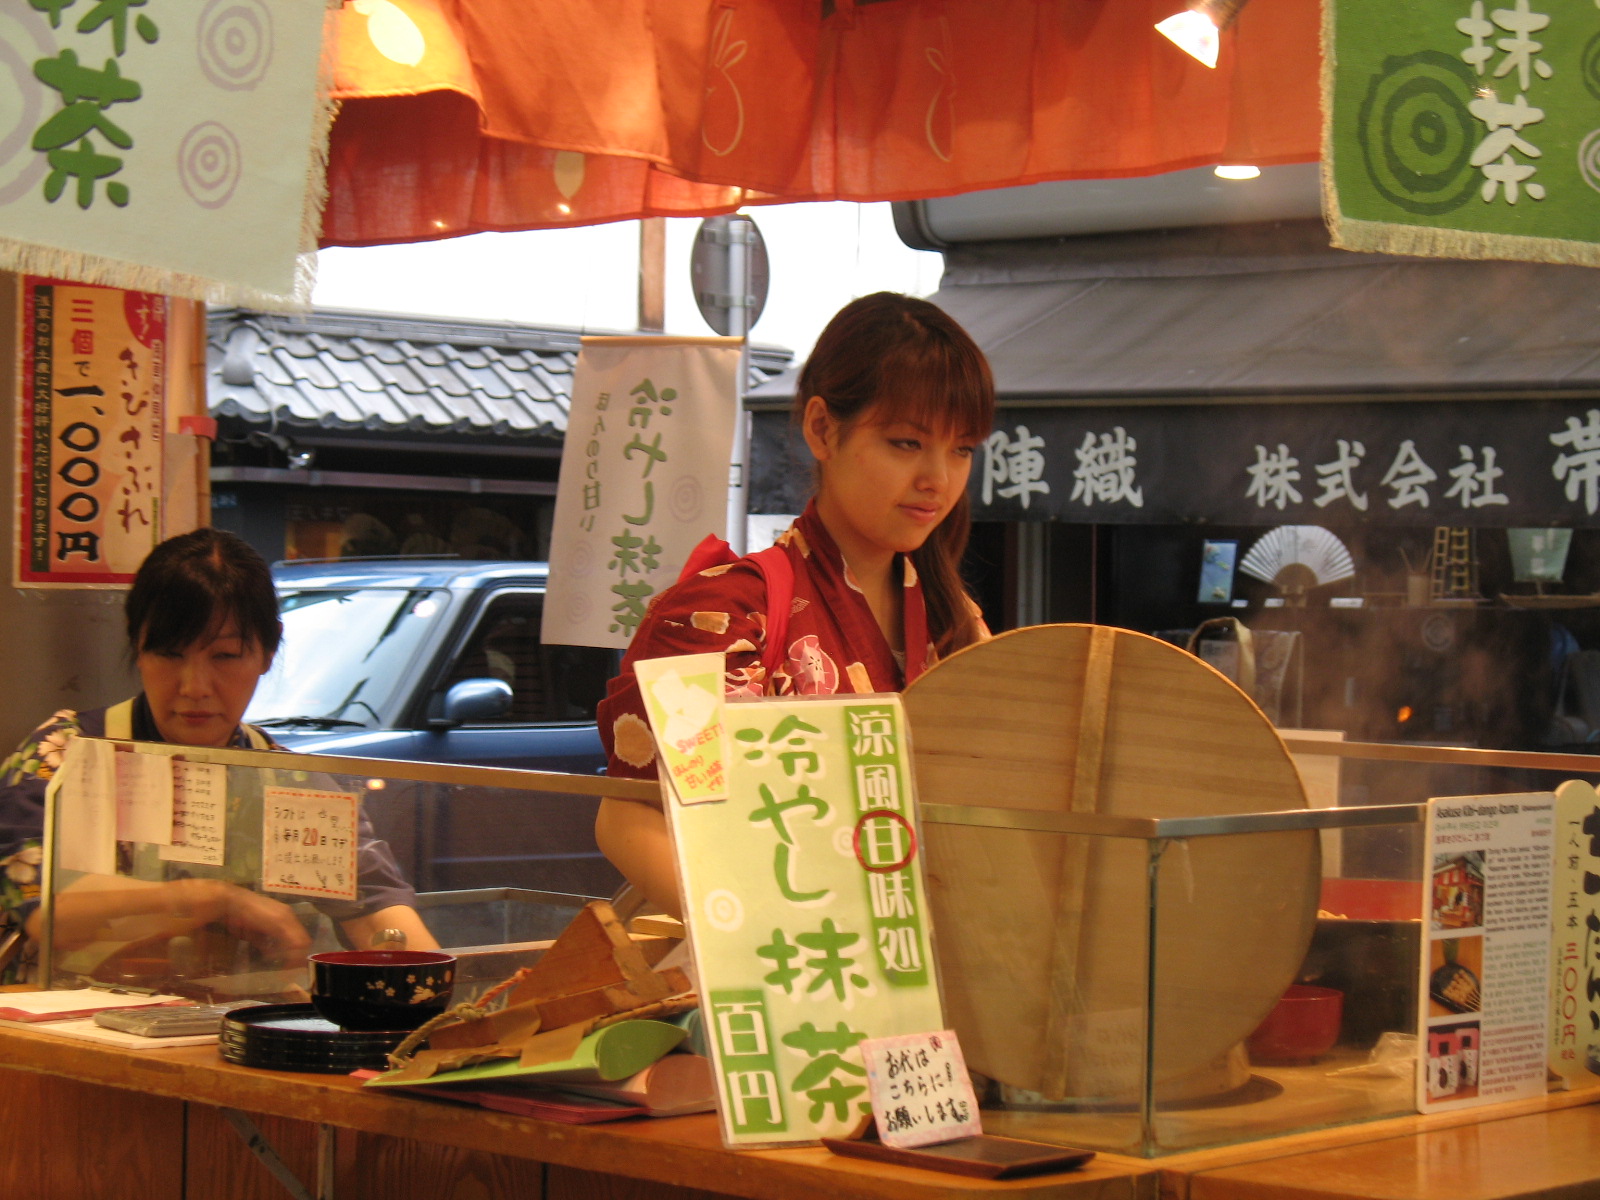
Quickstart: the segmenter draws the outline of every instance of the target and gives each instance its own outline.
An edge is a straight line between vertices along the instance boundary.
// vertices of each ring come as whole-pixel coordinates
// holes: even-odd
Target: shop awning
[[[331,134],[323,245],[360,245],[433,239],[472,232],[575,225],[652,215],[706,215],[753,203],[838,199],[865,201],[925,197],[1052,179],[1138,176],[1227,161],[1268,165],[1314,161],[1318,154],[1319,5],[1298,0],[1264,0],[1245,9],[1224,40],[1218,69],[1206,70],[1153,31],[1176,6],[1173,0],[1001,0],[952,4],[913,0],[538,0],[382,0],[344,5],[328,15],[341,110]]]
[[[1161,399],[1493,394],[1600,388],[1600,274],[1588,268],[1527,263],[1405,258],[1333,250],[1320,221],[1063,239],[1053,244],[1024,242],[953,248],[936,300],[971,331],[990,356],[1004,400],[1066,402],[1145,401]]]
[[[983,471],[974,470],[975,511],[985,518],[1099,522],[1591,524],[1600,508],[1600,275],[1588,268],[1525,263],[1398,258],[1332,250],[1319,221],[958,247],[947,254],[947,273],[934,299],[971,330],[994,366],[1002,411]],[[760,454],[788,455],[786,417],[773,412],[757,418]],[[757,404],[783,408],[794,390],[790,373],[759,389]],[[775,486],[756,511],[790,511],[798,498]],[[757,483],[785,477],[757,460]]]

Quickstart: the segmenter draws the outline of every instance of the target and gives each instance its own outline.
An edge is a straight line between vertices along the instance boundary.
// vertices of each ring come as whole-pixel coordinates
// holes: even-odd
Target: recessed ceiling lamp
[[[1185,10],[1158,23],[1155,28],[1176,45],[1209,68],[1215,68],[1219,52],[1220,34],[1227,29],[1247,0],[1188,0]]]
[[[1248,165],[1219,165],[1214,168],[1214,175],[1220,178],[1228,180],[1248,180],[1258,178],[1261,172],[1259,167]]]

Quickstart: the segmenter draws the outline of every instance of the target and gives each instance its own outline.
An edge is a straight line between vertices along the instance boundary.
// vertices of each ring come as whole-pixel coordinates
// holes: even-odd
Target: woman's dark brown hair
[[[799,421],[811,396],[820,396],[844,430],[869,413],[876,422],[908,421],[980,442],[992,431],[995,401],[992,373],[982,352],[955,320],[929,301],[882,291],[856,300],[842,308],[824,329],[799,376],[794,412]],[[941,657],[978,640],[978,624],[959,571],[970,532],[970,502],[965,491],[953,509],[911,558],[923,585],[930,634]]]
[[[261,648],[269,659],[276,653],[283,631],[270,569],[256,549],[232,533],[204,527],[169,539],[156,546],[141,564],[125,602],[126,627],[131,653],[180,651],[219,629],[232,617],[244,642]]]

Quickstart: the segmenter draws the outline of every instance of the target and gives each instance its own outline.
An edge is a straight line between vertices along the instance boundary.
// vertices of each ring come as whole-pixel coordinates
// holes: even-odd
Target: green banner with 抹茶
[[[1349,249],[1477,258],[1508,258],[1600,265],[1600,6],[1588,0],[1325,0],[1324,113],[1325,208],[1336,245]]]

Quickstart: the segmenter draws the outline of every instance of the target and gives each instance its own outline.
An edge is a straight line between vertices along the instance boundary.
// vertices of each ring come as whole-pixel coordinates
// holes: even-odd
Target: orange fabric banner
[[[1319,5],[1300,0],[1257,0],[1228,31],[1214,72],[1189,59],[1152,29],[1180,0],[678,0],[666,5],[634,0],[354,0],[330,17],[342,110],[333,130],[323,244],[359,245],[660,215],[708,215],[756,202],[909,199],[1052,179],[1136,176],[1222,162],[1275,165],[1318,158]]]

